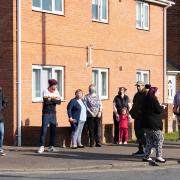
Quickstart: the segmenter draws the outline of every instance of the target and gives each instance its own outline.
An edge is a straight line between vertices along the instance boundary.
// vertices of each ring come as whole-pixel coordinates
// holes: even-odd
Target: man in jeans
[[[47,82],[49,83],[49,87],[43,91],[43,101],[42,120],[42,124],[40,138],[40,146],[38,150],[38,153],[43,153],[45,149],[44,148],[45,144],[45,140],[48,127],[49,124],[50,130],[50,140],[48,150],[50,152],[55,152],[57,151],[54,146],[55,146],[56,127],[57,122],[56,117],[56,105],[61,103],[60,95],[57,89],[57,82],[55,79],[51,79]]]
[[[4,129],[3,114],[3,110],[5,107],[7,103],[5,99],[5,97],[3,93],[2,87],[0,87],[0,156],[5,156],[5,154],[3,150],[3,146],[4,134]]]

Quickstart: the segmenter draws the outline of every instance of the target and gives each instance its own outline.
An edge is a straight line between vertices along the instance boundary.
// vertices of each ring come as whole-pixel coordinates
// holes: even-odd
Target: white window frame
[[[97,0],[98,2],[98,19],[93,18],[93,13],[92,16],[92,21],[100,22],[104,23],[108,23],[109,17],[108,19],[109,13],[109,0],[106,0],[106,7],[107,19],[103,19],[102,16],[102,0]],[[93,2],[93,0],[92,0],[92,4]],[[92,14],[92,11],[91,12]]]
[[[32,102],[43,102],[43,100],[42,93],[44,89],[42,89],[42,87],[43,75],[42,70],[48,68],[46,69],[51,69],[52,71],[52,78],[55,79],[55,71],[58,70],[62,71],[62,80],[61,85],[62,83],[62,90],[61,94],[62,92],[61,100],[64,100],[64,67],[60,66],[50,66],[36,65],[32,65]],[[36,69],[40,70],[40,84],[41,90],[40,88],[41,96],[42,97],[33,97],[33,70]]]
[[[137,70],[136,73],[136,83],[138,81],[137,77],[137,73],[140,73],[141,79],[140,81],[143,81],[141,82],[149,84],[150,82],[150,71],[148,70]],[[144,82],[143,78],[145,73],[147,76],[148,74],[148,82]]]
[[[51,0],[52,2],[52,11],[44,10],[42,9],[42,1],[44,0],[40,0],[40,5],[41,7],[34,7],[33,4],[33,0],[32,1],[32,10],[37,11],[44,12],[52,14],[60,15],[64,15],[64,0],[62,0],[62,11],[59,11],[55,10],[55,0]]]
[[[149,4],[141,1],[136,1],[136,27],[137,29],[148,30],[150,29],[150,8]],[[148,8],[148,16],[147,14],[148,18],[148,25],[146,28],[144,21],[145,21],[144,16],[145,18],[144,13],[144,6],[147,6]],[[139,3],[141,6],[141,26],[139,26],[137,22],[138,16],[138,7]]]
[[[101,100],[105,100],[108,99],[109,95],[109,69],[101,68],[93,68],[92,71],[92,83],[93,81],[93,71],[98,71],[98,92],[96,92],[99,97]],[[106,89],[107,93],[106,96],[101,95],[102,85],[101,72],[105,72],[107,74],[106,83]]]

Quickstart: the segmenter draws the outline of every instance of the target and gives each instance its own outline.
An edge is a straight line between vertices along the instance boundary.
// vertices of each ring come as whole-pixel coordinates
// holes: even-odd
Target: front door
[[[173,103],[173,101],[176,91],[176,76],[174,75],[168,75],[168,103]]]

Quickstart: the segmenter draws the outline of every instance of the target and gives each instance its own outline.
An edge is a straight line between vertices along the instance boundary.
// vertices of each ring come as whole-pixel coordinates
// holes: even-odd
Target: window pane
[[[141,4],[143,3],[137,2],[136,7],[136,26],[138,27],[142,27],[142,21],[141,17],[142,13]]]
[[[33,0],[33,4],[32,2],[33,7],[37,7],[40,8],[41,6],[41,0]]]
[[[145,74],[144,72],[143,77],[143,82],[146,84],[150,83],[149,82],[149,78],[148,74]]]
[[[143,18],[144,16],[143,22],[143,26],[147,28],[148,28],[149,24],[149,9],[148,5],[144,5],[143,8]]]
[[[102,0],[102,6],[101,4],[102,12],[102,19],[107,19],[107,0]]]
[[[138,72],[136,74],[136,82],[141,81],[141,74],[142,73]]]
[[[55,11],[62,11],[62,0],[55,0]]]
[[[105,72],[101,72],[101,84],[102,82],[101,87],[101,96],[107,96],[107,73]]]
[[[98,0],[92,0],[92,18],[94,19],[98,19]]]
[[[99,85],[98,78],[98,71],[97,70],[93,70],[92,73],[92,82],[96,87],[96,91],[97,95],[99,95],[98,92],[99,94],[98,87],[98,83]]]
[[[45,69],[42,69],[42,90],[44,90],[44,89],[48,88],[48,80],[52,78],[52,70],[47,68],[43,68]]]
[[[63,89],[62,84],[63,81],[62,76],[62,70],[55,70],[55,78],[58,82],[57,87],[61,97],[62,97],[62,87]]]
[[[42,0],[42,8],[43,10],[52,11],[52,0]]]
[[[41,87],[41,81],[40,76],[41,78],[40,70],[38,69],[33,69],[33,80],[32,78],[33,84],[33,98],[40,97],[41,97],[41,90],[40,85]]]

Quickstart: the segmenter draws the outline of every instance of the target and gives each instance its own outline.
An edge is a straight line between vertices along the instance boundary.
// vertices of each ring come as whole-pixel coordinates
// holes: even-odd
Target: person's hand
[[[56,100],[61,100],[61,98],[60,97],[56,97]]]
[[[51,101],[51,99],[52,98],[48,97],[48,100]]]
[[[91,117],[96,117],[95,113],[91,112],[89,113],[93,116]]]
[[[162,109],[166,109],[167,105],[165,104],[161,104],[161,106],[164,108]]]

